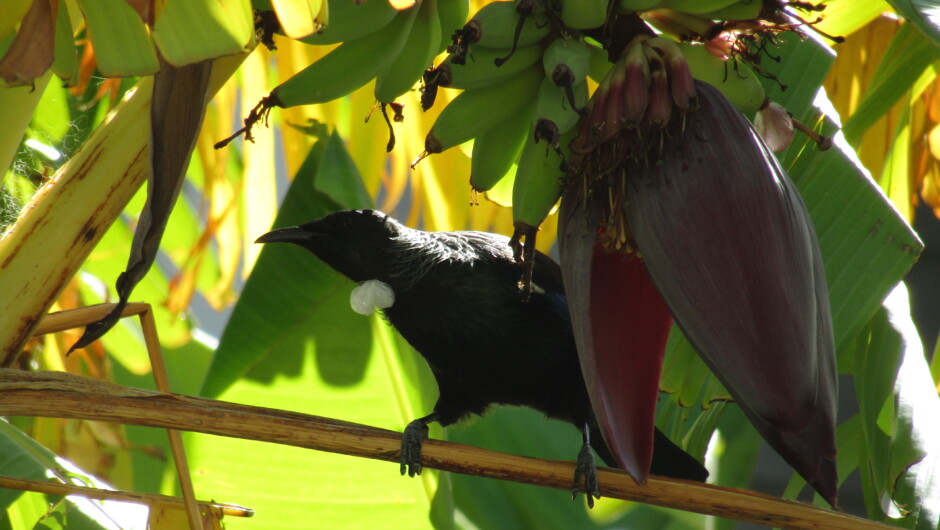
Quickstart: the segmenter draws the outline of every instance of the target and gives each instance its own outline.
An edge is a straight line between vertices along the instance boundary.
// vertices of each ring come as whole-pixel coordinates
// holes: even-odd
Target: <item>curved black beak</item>
[[[283,242],[300,243],[312,239],[314,234],[298,226],[275,229],[265,234],[256,239],[255,243]]]

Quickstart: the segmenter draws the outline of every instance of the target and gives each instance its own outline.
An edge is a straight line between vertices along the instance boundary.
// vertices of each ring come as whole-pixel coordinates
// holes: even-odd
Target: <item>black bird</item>
[[[409,228],[380,212],[371,210],[339,211],[303,225],[273,230],[257,239],[257,243],[290,242],[306,248],[339,273],[360,284],[351,299],[355,310],[369,313],[374,306],[383,309],[386,318],[426,360],[436,379],[440,394],[432,413],[411,422],[404,431],[400,471],[413,476],[421,472],[421,442],[427,438],[428,424],[435,421],[446,427],[473,414],[482,415],[491,404],[529,406],[553,418],[571,423],[583,433],[573,491],[577,493],[582,476],[590,505],[598,494],[592,447],[610,467],[620,467],[601,437],[582,376],[558,263],[541,253],[536,253],[531,298],[524,302],[519,287],[522,267],[514,260],[508,237],[476,231],[428,232]],[[703,482],[708,474],[702,465],[656,430],[651,473]]]

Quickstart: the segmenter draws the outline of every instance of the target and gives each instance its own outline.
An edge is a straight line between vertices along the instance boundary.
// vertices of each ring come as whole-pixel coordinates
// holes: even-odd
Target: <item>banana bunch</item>
[[[526,1],[495,2],[486,6],[456,35],[451,55],[432,72],[433,82],[438,86],[463,89],[441,112],[424,141],[426,154],[438,153],[473,139],[470,182],[474,192],[486,192],[515,169],[512,196],[516,246],[525,237],[527,249],[534,250],[534,235],[538,227],[559,199],[568,156],[568,145],[575,135],[579,119],[587,113],[588,89],[586,79],[592,63],[592,52],[581,36],[552,34],[547,22],[539,24],[540,12],[525,13],[517,8]]]
[[[413,88],[432,63],[435,56],[445,49],[449,41],[449,33],[463,25],[469,10],[468,0],[424,0],[398,12],[385,0],[371,0],[364,2],[354,2],[346,0],[327,0],[324,4],[329,11],[329,24],[319,32],[300,38],[301,41],[312,44],[341,44],[328,54],[275,88],[261,104],[261,112],[274,106],[283,107],[322,103],[341,97],[375,79],[375,96],[380,103],[390,103]]]

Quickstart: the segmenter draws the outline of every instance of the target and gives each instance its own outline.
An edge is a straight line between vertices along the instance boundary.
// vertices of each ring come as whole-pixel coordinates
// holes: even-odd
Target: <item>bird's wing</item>
[[[550,257],[540,252],[536,252],[533,276],[533,292],[528,307],[534,313],[545,319],[547,323],[567,329],[571,328],[570,319],[560,265]],[[509,238],[501,235],[483,232],[469,231],[455,233],[477,249],[480,254],[498,271],[507,289],[519,291],[519,282],[522,272],[522,265],[515,262],[509,242]]]

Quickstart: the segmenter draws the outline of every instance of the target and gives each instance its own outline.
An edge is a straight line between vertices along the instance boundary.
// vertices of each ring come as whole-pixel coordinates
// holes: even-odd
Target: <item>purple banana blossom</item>
[[[638,127],[598,122],[583,124],[573,146],[572,176],[561,210],[560,247],[564,278],[584,373],[594,409],[606,440],[622,464],[639,483],[647,479],[652,442],[652,420],[657,390],[663,354],[663,318],[656,316],[663,300],[680,328],[766,441],[832,505],[838,505],[835,433],[837,390],[834,344],[825,273],[812,220],[794,184],[752,126],[716,88],[696,80],[690,110],[674,108],[670,121],[662,126],[645,119]],[[632,95],[607,93],[595,97],[607,101]],[[594,109],[586,121],[609,114]],[[648,339],[638,339],[637,330],[646,327]],[[645,43],[655,51],[659,43]],[[646,289],[651,279],[656,289]]]

